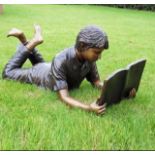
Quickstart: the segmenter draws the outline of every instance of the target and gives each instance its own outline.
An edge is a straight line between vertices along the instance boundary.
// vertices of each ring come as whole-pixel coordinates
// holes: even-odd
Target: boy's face
[[[99,49],[101,48],[90,48],[82,52],[83,59],[87,60],[88,61],[92,62],[96,61],[101,58],[102,51],[105,50],[103,48]]]

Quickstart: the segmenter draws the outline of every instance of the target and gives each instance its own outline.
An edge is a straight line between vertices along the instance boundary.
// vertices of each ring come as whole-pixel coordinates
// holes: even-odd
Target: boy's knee
[[[3,70],[2,74],[2,78],[5,79],[9,77],[9,70],[5,67]]]
[[[2,73],[2,78],[4,79],[8,77],[8,76],[5,69],[4,69]]]

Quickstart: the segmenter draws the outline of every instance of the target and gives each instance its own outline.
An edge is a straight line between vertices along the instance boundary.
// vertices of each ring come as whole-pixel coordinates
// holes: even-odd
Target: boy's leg
[[[31,40],[25,45],[31,52],[29,56],[30,62],[31,60],[32,65],[34,65],[38,63],[45,62],[42,56],[35,47],[40,44],[43,43],[43,39],[41,33],[41,27],[38,25],[34,25],[34,29],[35,31],[33,39]]]
[[[27,45],[26,44],[27,49],[31,51],[32,50],[38,45],[42,43],[43,43],[43,39],[41,33],[41,27],[38,25],[34,25],[35,31],[34,38],[33,36],[32,40],[29,41]]]
[[[27,59],[30,53],[30,51],[28,51],[28,50],[25,46],[21,44],[17,49],[17,52],[15,54],[9,61],[6,65],[3,71],[2,76],[4,78],[16,80],[23,82],[31,83],[31,76],[32,68],[28,69],[23,69],[21,68],[24,63]]]
[[[27,43],[27,40],[25,34],[23,33],[24,32],[16,28],[12,28],[7,35],[7,37],[13,36],[19,39],[19,40],[23,45]]]
[[[37,65],[35,64],[40,63],[45,62],[45,61],[42,56],[37,49],[33,49],[33,50],[34,51],[30,52],[29,57],[28,57],[32,64],[33,65]]]
[[[29,69],[21,69],[22,66],[26,60],[30,56],[30,52],[32,52],[36,46],[42,43],[43,41],[41,34],[40,26],[38,25],[36,26],[35,27],[35,34],[33,39],[29,42],[28,42],[26,46],[22,45],[21,44],[16,53],[12,58],[6,65],[3,71],[2,77],[5,78],[7,78],[17,80],[24,82],[32,83],[32,77],[31,77],[33,70],[33,68]],[[16,31],[11,31],[8,35],[10,36],[14,36],[18,38],[22,43],[22,44],[26,44],[27,41],[25,35],[23,38],[23,33],[22,33],[17,30],[16,33],[12,33]],[[42,58],[38,56],[38,61],[43,61],[43,59]]]
[[[31,51],[29,55],[29,57],[28,57],[32,64],[33,65],[37,64],[38,63],[45,62],[42,56],[38,51],[37,49],[32,49],[36,46],[36,42],[35,41],[35,46],[33,44],[33,48],[32,46],[30,50],[31,50]],[[13,36],[19,39],[19,40],[22,44],[26,46],[27,44],[31,44],[27,41],[25,34],[23,33],[24,32],[16,28],[14,28],[10,30],[7,36],[8,37]],[[39,37],[39,44],[43,42],[43,40],[41,34],[41,29],[39,25],[35,25],[34,27],[35,31],[35,35],[33,36],[35,36],[32,40],[35,40],[33,39]],[[30,45],[27,46],[30,47]],[[31,42],[32,45],[32,41]]]

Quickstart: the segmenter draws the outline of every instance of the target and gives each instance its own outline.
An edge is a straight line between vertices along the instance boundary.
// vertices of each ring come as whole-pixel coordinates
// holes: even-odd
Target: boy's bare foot
[[[7,37],[13,36],[18,38],[19,37],[23,35],[23,32],[20,30],[16,28],[12,28],[7,35]]]
[[[41,34],[41,29],[40,25],[34,25],[35,33],[34,38],[33,38],[36,43],[39,44],[43,43],[43,38]]]
[[[43,38],[41,34],[41,27],[38,25],[34,25],[35,33],[33,39],[25,46],[30,50],[34,49],[37,45],[38,45],[42,43],[43,43]]]
[[[23,44],[27,42],[26,38],[23,32],[23,31],[20,30],[16,28],[12,28],[7,35],[7,37],[13,36],[19,39]]]

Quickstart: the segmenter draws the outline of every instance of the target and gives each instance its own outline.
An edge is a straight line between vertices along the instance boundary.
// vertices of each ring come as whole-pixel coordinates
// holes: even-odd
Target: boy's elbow
[[[60,92],[58,92],[58,96],[61,101],[66,102],[68,97],[69,96]]]
[[[58,91],[58,94],[59,98],[62,102],[67,104],[70,103],[70,99],[68,91],[68,89],[62,89]]]

